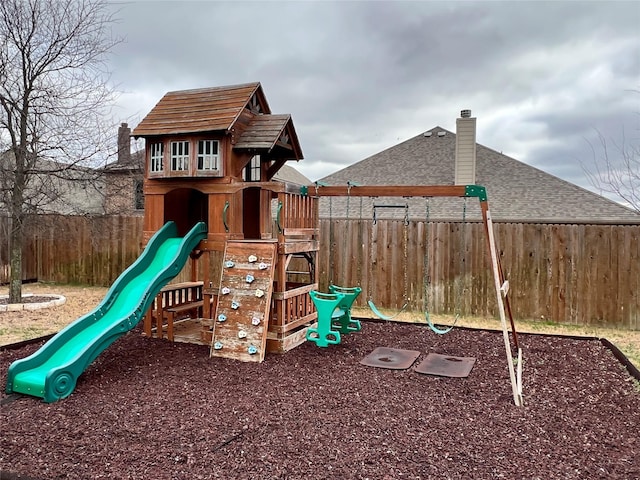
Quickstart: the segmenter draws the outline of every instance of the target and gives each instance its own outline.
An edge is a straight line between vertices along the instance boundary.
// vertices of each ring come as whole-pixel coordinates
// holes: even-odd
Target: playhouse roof
[[[251,151],[255,154],[268,154],[270,158],[280,160],[274,171],[280,167],[283,161],[294,159],[300,161],[303,157],[302,152],[290,114],[272,114],[259,82],[245,84],[170,92],[166,94],[132,132],[133,137],[146,137],[220,131],[230,135],[234,149]]]
[[[168,92],[162,98],[133,131],[133,136],[137,137],[225,130],[231,130],[245,108],[249,108],[257,113],[267,114],[271,113],[259,81],[245,84]]]
[[[296,159],[302,159],[302,154],[295,129],[290,114],[284,114],[278,115],[272,114],[270,115],[260,115],[253,118],[234,146],[237,149],[251,149],[272,151],[275,147],[279,147],[294,151]]]

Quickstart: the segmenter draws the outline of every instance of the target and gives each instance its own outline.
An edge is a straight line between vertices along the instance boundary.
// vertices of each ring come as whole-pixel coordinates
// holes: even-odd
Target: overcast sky
[[[597,131],[613,141],[640,137],[640,93],[632,93],[640,89],[640,2],[553,1],[549,2],[325,1],[189,2],[137,1],[117,3],[119,21],[115,31],[125,39],[112,58],[113,79],[123,93],[116,112],[134,127],[166,92],[171,91],[260,81],[273,113],[291,113],[305,159],[295,166],[313,181],[439,125],[455,132],[455,120],[462,109],[471,109],[478,125],[477,142],[569,181],[589,187],[580,163],[590,163],[593,156],[588,142],[597,143]]]

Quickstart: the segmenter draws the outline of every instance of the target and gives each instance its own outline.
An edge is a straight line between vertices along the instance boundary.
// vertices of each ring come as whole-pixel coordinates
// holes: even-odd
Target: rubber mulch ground
[[[4,393],[0,422],[0,469],[2,478],[69,479],[424,479],[487,479],[491,478],[526,479],[640,479],[640,385],[599,341],[520,334],[524,355],[524,408],[514,407],[501,333],[457,329],[442,337],[419,325],[366,322],[361,332],[342,337],[343,343],[323,350],[308,342],[284,355],[268,355],[262,365],[223,359],[209,359],[207,347],[146,339],[137,330],[123,337],[103,353],[80,378],[74,393],[67,399],[49,405],[36,398],[21,397],[14,401]],[[378,346],[422,351],[414,366],[432,352],[478,359],[467,379],[435,377],[408,370],[392,370],[362,366],[359,361]],[[34,351],[38,344],[0,352],[0,378],[4,384],[9,363]]]

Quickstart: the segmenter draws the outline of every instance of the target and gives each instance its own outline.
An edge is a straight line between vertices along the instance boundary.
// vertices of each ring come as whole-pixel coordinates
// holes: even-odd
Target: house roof
[[[259,82],[245,84],[168,92],[162,98],[133,131],[133,136],[140,137],[158,135],[177,134],[223,130],[230,130],[247,105],[259,113],[269,114],[270,110]]]
[[[490,209],[494,220],[523,222],[572,223],[640,223],[640,214],[615,202],[477,143],[476,148],[476,184],[486,187]],[[456,134],[440,127],[434,127],[430,136],[421,134],[323,178],[322,182],[331,185],[345,185],[349,180],[363,185],[454,185]],[[463,213],[468,220],[481,218],[478,202],[467,202],[466,208],[462,199],[433,198],[429,202],[429,218],[442,218],[453,219],[462,218]],[[410,217],[426,216],[426,201],[422,199],[380,199],[374,203],[409,203]],[[333,198],[330,212],[334,216],[346,216],[346,198]],[[353,218],[361,212],[358,198],[350,202],[349,216]],[[403,210],[386,209],[376,213],[397,217],[404,214]],[[362,209],[368,216],[372,215],[373,200],[367,198]],[[328,198],[321,201],[321,216],[329,216]]]
[[[118,172],[123,173],[130,173],[143,172],[144,168],[145,150],[140,150],[106,165],[103,170],[107,173],[114,173]]]
[[[283,165],[274,176],[271,180],[284,182],[298,185],[303,186],[311,184],[311,180],[296,169],[289,165]]]

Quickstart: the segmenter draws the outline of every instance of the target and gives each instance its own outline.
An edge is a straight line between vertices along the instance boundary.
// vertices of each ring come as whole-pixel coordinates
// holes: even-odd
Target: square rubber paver
[[[407,369],[413,364],[420,354],[419,351],[406,350],[383,347],[377,347],[374,351],[369,354],[360,361],[361,364],[374,367],[392,369]]]
[[[441,376],[460,378],[467,377],[470,373],[476,361],[475,357],[458,357],[433,353],[429,353],[424,361],[421,362],[414,370],[419,373]]]

